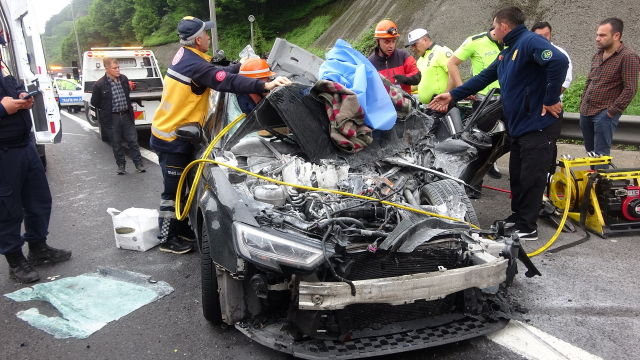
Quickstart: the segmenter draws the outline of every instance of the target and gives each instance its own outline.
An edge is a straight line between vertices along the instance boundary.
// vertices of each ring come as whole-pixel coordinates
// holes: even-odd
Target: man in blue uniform
[[[32,266],[48,262],[59,262],[68,260],[71,256],[71,251],[55,249],[47,245],[46,240],[52,204],[52,199],[44,169],[35,146],[30,139],[32,125],[29,110],[34,102],[33,97],[23,101],[26,92],[13,76],[0,74],[0,245],[0,254],[4,255],[9,265],[10,276],[21,283],[31,283],[39,280],[39,276]],[[29,250],[27,258],[23,255],[22,248],[26,240]],[[25,234],[20,234],[23,221],[24,221]]]
[[[269,91],[278,86],[283,86],[291,83],[287,78],[279,77],[269,83],[249,78],[238,74],[241,64],[236,64],[225,67],[211,65],[211,56],[204,54],[208,51],[210,38],[207,31],[215,26],[213,21],[204,22],[194,17],[188,16],[182,19],[178,25],[178,35],[182,46],[175,55],[165,77],[165,83],[161,103],[154,116],[151,131],[150,145],[158,155],[164,182],[164,187],[159,208],[160,251],[182,254],[190,251],[194,247],[188,241],[194,241],[195,237],[186,220],[178,221],[175,212],[175,201],[179,180],[185,167],[193,160],[192,144],[177,138],[175,129],[184,124],[197,122],[204,127],[208,110],[210,89],[223,92],[251,94],[261,94]]]
[[[508,46],[489,67],[463,84],[450,92],[439,95],[430,104],[431,108],[446,109],[451,99],[458,101],[481,90],[498,79],[502,90],[503,110],[508,122],[510,134],[512,138],[509,170],[512,195],[511,209],[513,213],[508,217],[507,222],[515,223],[515,229],[523,240],[537,240],[537,221],[545,186],[548,167],[551,160],[553,147],[560,133],[562,106],[560,99],[561,90],[568,67],[568,59],[549,42],[536,34],[528,31],[524,24],[525,18],[524,13],[518,7],[510,6],[500,10],[494,18],[495,40],[502,41]]]

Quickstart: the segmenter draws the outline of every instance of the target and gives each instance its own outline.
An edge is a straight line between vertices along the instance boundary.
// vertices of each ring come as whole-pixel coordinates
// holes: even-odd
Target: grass
[[[563,106],[565,111],[568,112],[579,113],[580,101],[586,80],[586,76],[576,76],[568,89],[565,91],[563,99]],[[640,115],[640,91],[639,91],[625,111],[624,110],[623,115]]]
[[[325,15],[314,18],[308,26],[297,28],[284,36],[285,39],[289,42],[297,45],[303,48],[308,49],[313,43],[316,40],[329,28],[331,16]]]

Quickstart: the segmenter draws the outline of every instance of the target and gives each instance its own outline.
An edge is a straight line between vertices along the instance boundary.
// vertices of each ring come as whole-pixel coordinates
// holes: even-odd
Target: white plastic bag
[[[146,251],[158,245],[160,241],[157,237],[159,231],[158,220],[159,212],[155,209],[131,208],[121,211],[114,208],[108,208],[107,212],[112,216],[114,232],[117,248],[124,249],[142,251]]]
[[[256,54],[251,46],[252,45],[248,45],[239,53],[240,59],[242,59],[246,57],[253,58],[259,58],[258,54],[257,56]]]

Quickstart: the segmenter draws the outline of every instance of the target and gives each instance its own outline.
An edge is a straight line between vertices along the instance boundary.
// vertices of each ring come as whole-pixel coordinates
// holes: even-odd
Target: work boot
[[[37,272],[25,258],[23,257],[15,267],[10,266],[9,270],[11,278],[16,280],[21,283],[24,284],[35,282],[40,280],[39,275]]]
[[[30,263],[35,266],[40,265],[44,263],[56,263],[66,261],[71,257],[72,253],[70,250],[57,249],[49,246],[45,244],[44,247],[37,250],[29,244],[29,252],[27,258]]]
[[[173,253],[178,254],[185,254],[193,249],[193,245],[177,237],[172,237],[165,242],[160,244],[159,249],[160,251]]]
[[[146,168],[144,166],[142,162],[135,164],[136,171],[139,173],[141,173],[146,172]]]
[[[118,175],[122,175],[125,174],[125,164],[119,164],[118,167],[117,173]]]
[[[494,162],[494,163],[487,173],[491,178],[497,179],[501,179],[502,177],[502,175],[499,170],[497,166],[497,163]]]
[[[192,229],[188,226],[186,226],[182,229],[178,229],[178,237],[183,240],[191,242],[195,242],[196,240],[196,235]]]

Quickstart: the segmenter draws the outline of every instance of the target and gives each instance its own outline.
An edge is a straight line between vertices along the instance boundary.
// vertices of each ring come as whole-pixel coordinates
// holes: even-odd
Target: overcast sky
[[[31,0],[35,8],[36,12],[36,16],[38,20],[41,33],[44,32],[46,21],[52,16],[59,13],[60,11],[70,3],[70,0]]]

